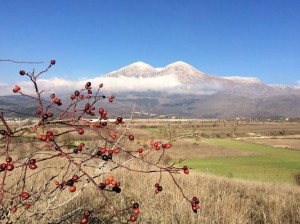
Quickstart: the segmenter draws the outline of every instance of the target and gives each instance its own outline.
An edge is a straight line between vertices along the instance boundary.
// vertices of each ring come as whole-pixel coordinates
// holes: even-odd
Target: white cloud
[[[38,81],[39,91],[43,90],[50,93],[55,93],[59,94],[72,93],[76,90],[79,90],[85,87],[86,82],[90,81],[95,89],[100,83],[104,83],[104,91],[113,93],[129,91],[147,91],[147,90],[168,92],[181,93],[187,93],[210,94],[220,90],[221,86],[217,84],[198,83],[193,85],[189,85],[183,84],[173,75],[164,75],[166,76],[151,77],[147,78],[137,77],[127,77],[123,76],[115,77],[102,77],[90,79],[81,78],[80,80],[74,81],[69,80],[62,78],[40,79]],[[16,84],[21,87],[22,91],[27,94],[35,94],[33,83],[30,81],[23,81]],[[8,85],[0,82],[0,95],[9,95],[13,94],[12,90],[14,87],[14,85]]]

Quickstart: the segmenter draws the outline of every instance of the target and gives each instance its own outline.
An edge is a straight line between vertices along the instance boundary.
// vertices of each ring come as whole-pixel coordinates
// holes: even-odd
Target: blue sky
[[[177,61],[184,61],[207,73],[222,76],[243,76],[258,77],[264,82],[271,84],[278,83],[282,84],[297,85],[300,77],[300,1],[272,0],[221,0],[217,1],[187,0],[114,0],[107,1],[97,0],[82,1],[77,0],[27,1],[18,0],[12,1],[0,0],[1,13],[0,18],[0,59],[7,59],[49,62],[52,58],[57,60],[57,65],[45,77],[56,77],[77,80],[83,77],[88,78],[97,77],[137,61],[142,61],[156,67],[163,67],[170,63]],[[22,68],[28,70],[34,68],[39,69],[44,67],[39,65],[23,65],[4,62],[0,62],[0,83],[14,83],[21,79],[17,72]]]

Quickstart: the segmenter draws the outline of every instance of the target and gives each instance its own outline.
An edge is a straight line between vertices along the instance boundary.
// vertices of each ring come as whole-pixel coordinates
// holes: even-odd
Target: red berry
[[[116,139],[116,135],[114,133],[111,137],[112,139]]]
[[[91,211],[86,210],[84,213],[84,217],[89,217],[91,215]]]
[[[185,174],[189,174],[189,170],[187,169],[185,170],[184,171]]]
[[[71,95],[70,98],[72,100],[76,99],[75,98],[75,95]]]
[[[51,130],[46,132],[46,136],[49,136],[47,137],[52,136],[53,136],[53,132]]]
[[[136,221],[136,216],[132,215],[131,214],[130,219],[133,223],[134,222]]]
[[[12,171],[14,169],[14,165],[12,164],[8,164],[6,167],[6,168],[8,171]]]
[[[6,157],[6,162],[9,163],[13,160],[12,159],[11,157]]]
[[[75,181],[77,181],[79,177],[77,176],[79,175],[73,175],[72,179]]]
[[[41,110],[37,109],[36,112],[37,115],[40,115],[41,114]]]
[[[134,214],[139,214],[139,209],[137,208],[133,210]]]
[[[84,134],[84,129],[82,128],[78,128],[77,131],[80,135]]]
[[[34,162],[34,164],[29,164],[29,168],[33,170],[37,168],[37,166]]]
[[[100,151],[103,155],[106,151],[106,148],[100,148]]]
[[[102,115],[104,111],[104,109],[103,108],[99,108],[99,113]]]
[[[55,185],[57,185],[58,187],[59,183],[58,181],[57,181],[55,181]]]
[[[55,65],[56,61],[55,60],[51,60],[50,63],[51,65]]]
[[[83,219],[82,217],[81,223],[84,224],[88,223],[88,218],[84,217]]]
[[[188,168],[189,167],[185,166],[184,165],[183,170],[187,170]]]
[[[140,147],[138,150],[139,153],[142,153],[143,151],[142,147],[141,149]]]
[[[20,70],[19,73],[19,74],[23,76],[24,74],[25,76],[25,71],[24,70]]]
[[[17,207],[13,207],[12,210],[13,214],[14,213],[17,211]]]
[[[81,99],[85,98],[84,97],[84,95],[80,94],[79,97]]]
[[[170,148],[171,146],[171,144],[167,143],[166,146],[166,148]]]
[[[76,186],[71,186],[69,190],[71,192],[75,192],[76,190]]]
[[[54,98],[53,101],[54,103],[59,104],[61,101],[62,100],[58,98]]]
[[[102,88],[103,87],[103,83],[101,83],[100,85],[99,83],[99,88]]]
[[[115,149],[113,150],[114,154],[118,154],[119,153],[119,149]]]
[[[134,136],[132,135],[130,135],[128,136],[129,140],[133,141],[134,140]]]
[[[47,140],[47,136],[45,135],[41,135],[40,139],[43,141],[46,141]]]
[[[55,98],[55,94],[51,94],[50,96],[53,100]]]
[[[25,206],[26,209],[29,209],[30,208],[30,204],[26,203]]]
[[[30,194],[27,192],[23,192],[19,195],[24,199],[25,199],[29,198]]]
[[[7,166],[7,164],[6,163],[2,163],[0,166],[2,170],[5,170]]]

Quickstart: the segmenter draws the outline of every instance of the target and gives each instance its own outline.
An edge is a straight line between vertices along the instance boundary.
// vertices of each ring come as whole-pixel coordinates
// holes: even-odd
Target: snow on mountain
[[[130,77],[145,77],[143,78],[150,77],[156,73],[156,69],[151,66],[150,65],[143,62],[135,62],[125,67],[107,74],[106,76],[115,77],[121,76]]]
[[[175,92],[179,93],[180,92],[198,94],[212,94],[223,89],[229,83],[237,84],[227,80],[222,79],[221,77],[213,76],[208,75],[203,72],[198,70],[192,66],[186,63],[181,61],[177,61],[162,68],[154,68],[146,63],[140,62],[136,62],[118,70],[108,74],[103,77],[104,79],[113,78],[118,78],[114,81],[110,80],[110,82],[117,83],[126,83],[126,88],[130,88],[130,85],[134,86],[138,86],[138,88],[132,88],[130,89],[141,90],[143,87],[145,91],[153,89],[157,90],[158,85],[162,91]],[[171,83],[175,84],[175,79],[178,82],[175,89],[175,85],[168,85]],[[153,83],[153,85],[144,85],[148,83]],[[133,80],[132,78],[139,78]]]
[[[195,83],[200,81],[202,79],[206,78],[207,75],[203,72],[200,71],[196,69],[190,65],[184,62],[180,61],[167,65],[163,70],[159,71],[159,75],[161,76],[166,75],[171,75],[169,74],[176,76],[179,80],[181,82],[185,84]]]
[[[235,76],[232,76],[228,77],[222,77],[228,80],[230,80],[240,83],[248,84],[257,83],[262,83],[261,80],[257,79],[259,78],[251,77],[245,77]]]

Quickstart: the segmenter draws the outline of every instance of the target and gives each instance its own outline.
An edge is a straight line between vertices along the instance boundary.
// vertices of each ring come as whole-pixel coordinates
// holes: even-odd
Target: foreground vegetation
[[[163,176],[164,182],[164,191],[158,194],[154,194],[153,176],[145,175],[138,173],[128,175],[120,170],[112,174],[117,178],[124,183],[122,194],[111,195],[112,199],[124,207],[129,202],[131,198],[139,198],[141,212],[137,223],[150,224],[164,224],[227,223],[247,224],[248,223],[300,223],[300,189],[295,186],[283,186],[272,184],[262,184],[246,181],[231,180],[227,178],[213,177],[196,172],[192,172],[188,177],[183,174],[179,174],[179,182],[186,189],[189,196],[192,196],[192,192],[201,195],[201,208],[197,214],[191,212],[186,201],[182,200],[181,192],[175,188],[172,180],[167,176]],[[91,218],[90,223],[115,223],[115,219],[110,219],[107,216],[109,208],[100,208],[102,200],[91,187],[85,188],[82,193],[85,196],[80,201],[76,199],[69,203],[66,210],[58,209],[54,211],[54,217],[60,217],[72,211],[76,211],[66,218],[64,223],[76,223],[83,211],[84,206],[97,208],[97,214]],[[56,223],[55,220],[40,220],[39,223]],[[36,220],[31,220],[29,216],[23,223],[31,222],[36,223]],[[70,193],[64,195],[63,201],[70,197]]]
[[[262,144],[246,143],[245,139],[213,138],[217,135],[225,136],[223,126],[207,126],[208,129],[215,128],[213,133],[185,128],[178,124],[171,127],[170,131],[161,129],[159,125],[148,122],[149,126],[158,126],[153,128],[133,126],[136,137],[136,148],[149,145],[149,140],[154,139],[163,140],[169,138],[170,133],[176,140],[172,142],[173,147],[166,152],[162,161],[166,165],[184,158],[184,163],[192,168],[189,175],[181,173],[177,175],[178,182],[187,196],[191,197],[195,194],[200,196],[201,209],[196,214],[191,211],[187,201],[183,200],[181,191],[175,187],[172,178],[166,174],[162,174],[163,191],[158,194],[154,193],[154,184],[157,180],[157,176],[133,172],[127,172],[122,168],[109,173],[122,183],[122,194],[108,194],[117,207],[126,207],[132,198],[138,199],[140,203],[140,213],[137,223],[150,224],[242,223],[290,223],[295,224],[300,222],[300,188],[293,181],[292,174],[300,171],[300,151],[277,147],[267,146]],[[78,223],[86,208],[94,208],[97,212],[90,218],[89,223],[116,223],[116,218],[109,216],[111,208],[103,207],[103,199],[96,192],[93,186],[89,184],[79,193],[82,197],[75,197],[72,201],[68,200],[75,195],[70,192],[64,192],[56,203],[57,207],[52,212],[51,219],[45,218],[38,220],[29,216],[25,216],[16,223]],[[97,136],[91,134],[84,136],[67,136],[66,143],[77,145],[81,142],[85,142],[89,146],[93,141],[97,141]],[[25,137],[14,145],[30,152],[32,144],[36,141],[29,136]],[[148,169],[144,164],[138,161],[131,163],[131,168]],[[44,183],[47,178],[52,176],[50,168],[46,176],[40,176],[40,183]],[[42,205],[37,203],[31,209],[38,212],[44,211]],[[184,138],[177,138],[183,133],[195,135]],[[64,165],[59,161],[55,164],[50,164],[53,168]],[[106,177],[105,173],[99,177],[99,181]],[[92,173],[93,167],[84,167]],[[279,133],[278,129],[273,128],[273,132]],[[124,214],[124,220],[128,215],[125,210]],[[270,137],[267,145],[272,145]],[[56,131],[62,131],[58,125]],[[297,130],[293,125],[293,130],[296,134]],[[172,130],[176,128],[175,136]],[[21,142],[34,141],[25,144]],[[76,140],[69,143],[69,139]],[[263,125],[260,129],[266,129]],[[64,206],[58,206],[65,202]],[[12,219],[16,218],[12,213]],[[292,144],[300,144],[296,142]],[[219,177],[213,175],[224,176]],[[35,184],[39,184],[38,180]]]

